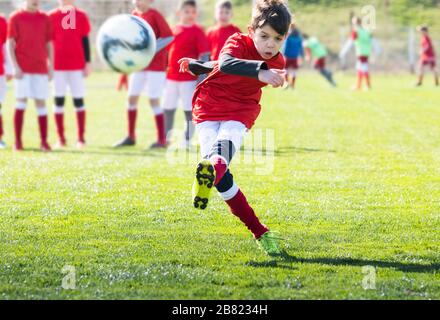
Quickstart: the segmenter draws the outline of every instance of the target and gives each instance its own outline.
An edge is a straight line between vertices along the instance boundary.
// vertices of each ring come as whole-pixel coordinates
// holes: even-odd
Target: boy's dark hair
[[[288,33],[292,20],[292,16],[286,3],[282,0],[257,0],[254,10],[252,20],[252,27],[255,31],[257,28],[261,28],[267,24],[271,26],[277,33],[281,35],[285,35]]]
[[[233,6],[231,1],[229,0],[221,0],[217,2],[216,7],[216,8],[221,9],[223,9],[232,10]]]
[[[191,6],[195,8],[197,8],[197,1],[195,0],[182,0],[179,5],[179,10],[183,9],[186,6]]]

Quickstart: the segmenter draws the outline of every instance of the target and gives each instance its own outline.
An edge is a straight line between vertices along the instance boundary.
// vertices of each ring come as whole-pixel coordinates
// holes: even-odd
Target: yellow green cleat
[[[261,249],[266,252],[269,256],[274,257],[282,255],[282,252],[280,248],[279,241],[277,240],[281,240],[281,238],[270,231],[265,232],[262,237],[257,240],[257,242]]]
[[[209,160],[203,160],[197,165],[196,174],[195,180],[193,186],[193,190],[192,190],[194,202],[193,203],[195,208],[205,210],[208,204],[211,192],[214,186],[215,177],[215,170],[213,166]]]

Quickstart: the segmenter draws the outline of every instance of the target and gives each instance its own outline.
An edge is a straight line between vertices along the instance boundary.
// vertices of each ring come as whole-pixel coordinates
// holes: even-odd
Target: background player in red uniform
[[[60,7],[49,12],[48,14],[51,20],[54,36],[54,57],[55,63],[54,70],[54,85],[55,105],[54,110],[56,127],[58,135],[58,142],[57,147],[61,148],[66,146],[66,142],[64,126],[64,113],[65,97],[69,88],[70,90],[76,112],[78,132],[77,148],[82,148],[85,144],[85,132],[86,112],[84,103],[85,89],[84,78],[88,76],[90,72],[90,51],[89,34],[91,30],[89,19],[86,13],[82,10],[74,6],[75,0],[58,0]]]
[[[23,9],[19,9],[11,14],[8,25],[9,51],[15,72],[15,91],[17,103],[14,118],[15,138],[15,151],[23,150],[22,137],[22,133],[24,114],[28,99],[34,99],[37,109],[38,119],[41,141],[41,150],[46,152],[51,150],[47,140],[48,130],[48,123],[46,103],[49,92],[49,82],[53,76],[53,58],[52,31],[50,19],[45,13],[39,10],[40,4],[40,0],[26,0]]]
[[[427,26],[421,26],[418,28],[421,33],[420,51],[419,72],[418,82],[417,82],[416,86],[421,86],[423,83],[425,68],[428,67],[432,70],[435,80],[435,85],[439,87],[439,78],[438,73],[436,69],[436,56],[434,47],[431,39],[429,35],[429,31]]]
[[[175,38],[170,48],[169,57],[169,63],[165,91],[164,106],[166,122],[166,128],[167,138],[170,138],[170,133],[173,128],[175,113],[180,100],[185,114],[186,124],[186,128],[184,140],[182,144],[186,147],[190,147],[190,141],[194,132],[194,127],[192,123],[192,98],[197,82],[197,76],[180,73],[180,66],[178,62],[181,58],[186,57],[208,61],[210,49],[208,41],[202,28],[196,22],[198,13],[196,1],[192,0],[185,0],[180,3],[178,12],[179,22],[173,29],[173,34]]]
[[[10,76],[5,69],[7,58],[5,47],[7,36],[7,20],[0,14],[0,149],[4,149],[6,146],[5,142],[2,139],[4,133],[3,124],[2,111],[2,107],[4,100],[6,92],[6,81],[9,80]]]
[[[115,145],[115,147],[132,146],[136,144],[136,136],[135,132],[136,128],[137,112],[140,95],[145,92],[149,96],[150,105],[154,114],[157,132],[157,141],[150,148],[162,148],[166,146],[165,121],[160,99],[161,99],[166,79],[166,73],[168,49],[163,49],[158,52],[149,66],[143,71],[134,73],[130,75],[128,87],[128,133],[127,137]],[[157,38],[167,38],[172,36],[172,31],[165,19],[158,11],[150,7],[153,1],[151,0],[133,0],[133,4],[135,5],[135,9],[132,13],[148,22],[152,28]]]
[[[207,36],[208,40],[210,44],[211,51],[211,55],[210,59],[213,61],[217,60],[222,49],[228,38],[233,34],[241,31],[238,27],[231,23],[233,15],[233,9],[232,2],[228,0],[221,0],[216,4],[215,13],[215,17],[217,25],[208,29]]]
[[[238,33],[230,37],[222,51],[218,62],[203,63],[187,58],[181,60],[181,70],[195,74],[212,71],[206,79],[198,85],[193,100],[193,115],[199,132],[201,151],[203,159],[197,166],[195,183],[193,188],[195,208],[206,209],[211,189],[215,186],[234,214],[247,226],[263,249],[270,255],[281,255],[276,236],[264,225],[260,222],[241,191],[235,183],[228,167],[235,152],[240,150],[245,133],[251,129],[261,110],[260,101],[263,87],[269,84],[275,87],[281,87],[284,83],[286,74],[284,56],[279,52],[286,38],[291,22],[291,15],[283,0],[258,0],[256,5],[251,26],[247,35]]]

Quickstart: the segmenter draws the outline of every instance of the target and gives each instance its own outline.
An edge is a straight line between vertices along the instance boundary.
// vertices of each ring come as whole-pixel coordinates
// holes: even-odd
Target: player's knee
[[[224,193],[230,191],[234,184],[233,177],[233,176],[228,169],[218,184],[215,186],[219,193]]]
[[[55,97],[55,106],[58,107],[64,107],[65,103],[65,97]]]
[[[233,142],[230,140],[218,140],[213,146],[210,153],[210,158],[216,155],[218,155],[224,158],[227,162],[228,163],[230,163],[236,151]]]
[[[84,106],[84,99],[82,98],[74,98],[73,101],[74,107],[77,108],[83,108]]]

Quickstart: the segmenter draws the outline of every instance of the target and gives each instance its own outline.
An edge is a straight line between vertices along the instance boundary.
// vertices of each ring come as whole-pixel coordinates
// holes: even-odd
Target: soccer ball
[[[145,69],[151,62],[154,57],[156,50],[156,38],[153,30],[149,24],[142,19],[132,15],[126,14],[122,14],[111,17],[105,21],[99,30],[97,38],[97,46],[99,55],[102,60],[106,64],[112,69],[118,72],[127,74]]]

